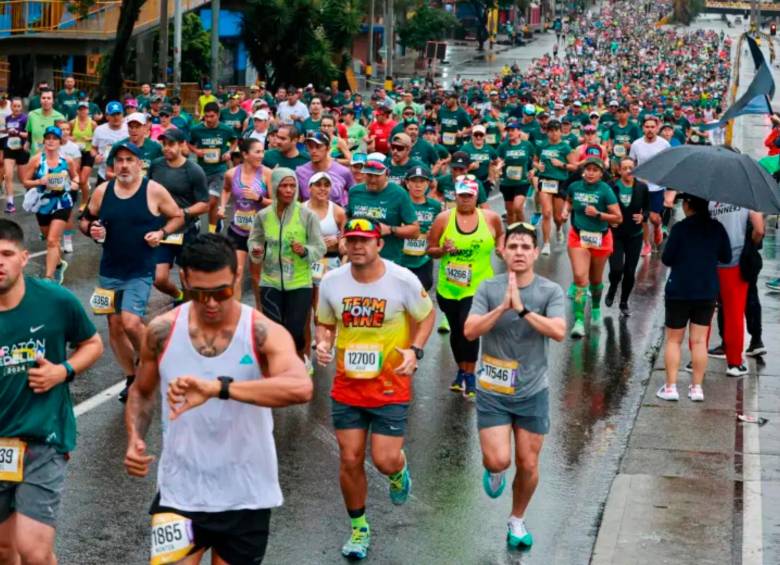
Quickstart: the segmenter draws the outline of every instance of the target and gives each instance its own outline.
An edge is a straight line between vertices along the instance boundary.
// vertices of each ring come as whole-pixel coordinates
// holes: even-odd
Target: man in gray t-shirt
[[[499,497],[506,485],[505,471],[511,466],[511,435],[515,435],[515,457],[518,462],[518,473],[513,485],[513,503],[508,525],[507,542],[511,548],[532,546],[533,540],[525,525],[523,516],[538,482],[538,460],[544,436],[549,430],[549,402],[547,372],[548,342],[550,338],[561,341],[565,338],[566,327],[563,291],[559,285],[534,273],[534,263],[539,255],[536,231],[529,224],[517,224],[507,230],[503,255],[507,272],[485,281],[478,287],[463,333],[470,340],[482,337],[482,349],[477,381],[477,418],[484,464],[483,487],[490,498]]]

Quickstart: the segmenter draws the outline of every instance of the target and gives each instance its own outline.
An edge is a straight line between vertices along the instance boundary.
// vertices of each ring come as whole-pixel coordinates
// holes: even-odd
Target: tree
[[[210,56],[211,34],[204,29],[199,15],[194,12],[183,14],[182,23],[181,77],[183,82],[198,82],[202,76],[208,75],[210,70]],[[174,48],[172,39],[169,43],[168,61],[171,66],[173,63],[173,54]],[[159,60],[154,60],[153,76],[159,76]],[[155,51],[159,51],[159,31],[155,33]],[[174,24],[169,23],[169,39],[174,37]],[[128,59],[128,64],[134,64],[135,52]]]
[[[271,87],[300,83],[301,79],[319,86],[323,86],[340,77],[348,64],[353,40],[359,29],[362,16],[359,2],[351,0],[248,0],[242,13],[242,35],[250,60]]]
[[[106,66],[101,78],[98,98],[104,100],[119,99],[123,85],[123,68],[127,61],[129,52],[128,48],[135,24],[139,16],[142,7],[146,0],[122,0],[114,44]]]
[[[673,5],[673,20],[684,25],[690,25],[696,17],[704,8],[705,0],[674,0]]]
[[[427,3],[423,3],[416,11],[413,16],[398,28],[398,34],[400,42],[403,46],[422,52],[428,41],[436,41],[445,38],[449,32],[458,26],[458,19],[449,13],[437,8],[431,8]]]

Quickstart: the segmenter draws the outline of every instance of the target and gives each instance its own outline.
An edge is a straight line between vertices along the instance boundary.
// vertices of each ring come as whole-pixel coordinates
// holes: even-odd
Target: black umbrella
[[[750,156],[732,151],[721,146],[705,146],[683,145],[662,152],[636,168],[633,174],[638,178],[679,191],[691,194],[712,201],[737,205],[745,208],[770,214],[780,214],[780,190],[777,182]]]

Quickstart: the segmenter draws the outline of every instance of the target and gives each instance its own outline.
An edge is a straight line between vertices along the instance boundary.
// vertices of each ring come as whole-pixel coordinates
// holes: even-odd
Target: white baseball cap
[[[135,112],[128,115],[125,119],[125,123],[128,124],[132,122],[136,122],[145,125],[147,122],[147,118],[145,113],[139,112]]]
[[[265,120],[269,120],[269,115],[268,111],[264,110],[257,110],[253,115],[253,119]]]

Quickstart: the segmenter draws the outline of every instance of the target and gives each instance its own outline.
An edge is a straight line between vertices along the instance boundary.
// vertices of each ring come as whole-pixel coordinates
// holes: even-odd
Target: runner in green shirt
[[[498,147],[498,154],[501,160],[500,165],[501,174],[500,179],[500,190],[504,198],[507,216],[507,221],[509,225],[524,219],[524,207],[530,186],[529,173],[535,153],[535,148],[530,141],[522,139],[520,125],[517,120],[511,118],[506,125],[507,139]]]
[[[457,95],[453,92],[448,92],[446,99],[446,105],[441,107],[439,111],[439,119],[441,139],[441,143],[451,153],[456,152],[471,125],[471,120],[468,114],[463,108],[458,105]]]
[[[236,94],[230,96],[228,103],[228,107],[222,109],[219,114],[219,122],[234,129],[236,137],[239,137],[247,126],[247,121],[248,115],[246,111],[239,106],[239,96]]]
[[[366,182],[352,187],[349,191],[349,199],[346,211],[349,218],[367,218],[380,223],[384,244],[379,254],[384,258],[400,265],[403,253],[403,240],[417,238],[420,229],[416,213],[409,195],[406,190],[397,184],[390,182],[388,178],[388,171],[383,154],[374,152],[368,155],[363,171],[366,175]]]
[[[65,121],[66,119],[64,115],[53,108],[54,104],[54,94],[52,90],[48,88],[43,88],[40,93],[40,99],[41,107],[28,113],[27,130],[29,134],[28,140],[30,144],[30,153],[34,154],[40,151],[43,143],[43,136],[44,132],[47,127],[56,125],[56,121]]]
[[[563,238],[561,229],[564,222],[562,215],[564,207],[564,185],[569,176],[568,167],[568,157],[572,150],[570,146],[561,140],[561,124],[556,120],[550,120],[547,126],[547,141],[538,147],[537,161],[536,165],[538,182],[537,186],[542,212],[542,225],[543,243],[541,255],[549,255],[551,251],[550,239],[552,220],[555,221],[559,241]]]
[[[70,120],[75,118],[77,111],[77,106],[79,99],[79,93],[75,88],[75,79],[72,77],[66,77],[64,81],[64,88],[57,93],[55,101],[55,105],[56,109]]]
[[[630,122],[627,106],[620,106],[617,111],[617,121],[611,124],[609,131],[609,136],[608,149],[611,156],[611,164],[613,172],[617,175],[621,159],[629,154],[631,143],[643,136],[638,126]]]
[[[112,149],[107,160],[107,179],[114,178],[113,164],[114,158],[114,149],[127,142],[128,140],[140,148],[142,153],[141,162],[143,174],[145,177],[152,162],[157,159],[163,157],[162,146],[157,142],[150,139],[147,135],[146,115],[140,112],[137,112],[129,115],[126,119],[128,131],[128,138],[125,138],[113,144]]]
[[[439,159],[439,155],[434,147],[419,135],[419,125],[417,120],[409,120],[405,125],[404,133],[409,136],[412,142],[412,146],[410,154],[411,158],[420,162],[429,168],[434,167]]]
[[[478,186],[477,201],[477,205],[481,207],[487,207],[487,194],[485,189],[481,182],[472,175],[468,174],[469,169],[471,162],[467,153],[460,151],[453,154],[450,164],[450,174],[446,174],[436,177],[436,191],[444,203],[446,209],[451,209],[455,207],[456,203],[456,195],[455,186],[460,177],[465,177],[476,182]]]
[[[484,125],[479,124],[472,127],[472,136],[471,141],[466,143],[462,146],[461,150],[469,155],[471,162],[470,171],[483,185],[488,194],[492,191],[493,185],[490,175],[490,171],[491,167],[496,165],[499,157],[497,151],[490,146],[486,144],[486,129]]]
[[[427,253],[427,234],[435,218],[442,210],[442,202],[427,195],[433,178],[428,168],[424,166],[418,166],[408,170],[405,179],[405,186],[410,195],[420,228],[420,234],[414,239],[404,239],[401,264],[409,269],[417,276],[425,290],[429,291],[433,285],[433,260]]]
[[[434,176],[438,175],[442,168],[450,161],[451,157],[449,151],[442,145],[438,143],[438,135],[435,126],[429,125],[425,127],[423,134],[423,139],[433,147],[436,153],[438,160],[432,167],[432,173]]]

